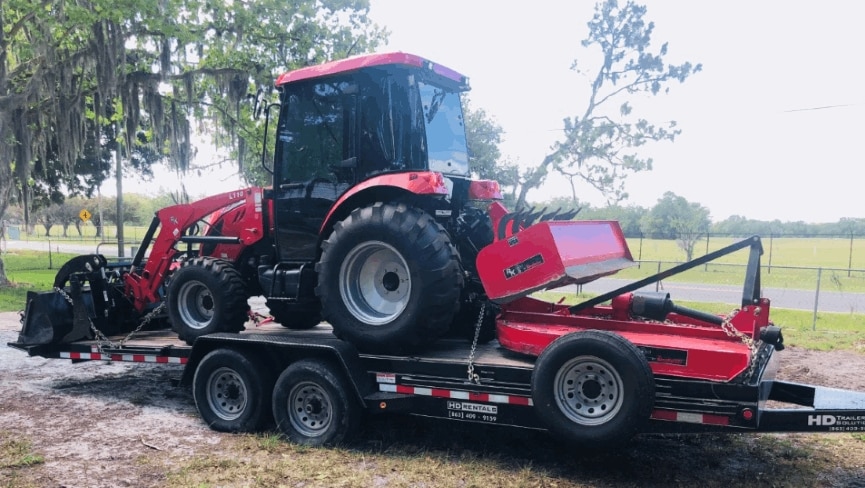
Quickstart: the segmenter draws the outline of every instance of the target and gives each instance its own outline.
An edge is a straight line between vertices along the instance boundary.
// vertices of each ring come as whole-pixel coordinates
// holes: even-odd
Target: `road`
[[[778,308],[813,311],[816,299],[819,312],[865,313],[865,293],[857,293],[821,290],[818,297],[815,289],[807,290],[780,288],[763,288],[763,296],[770,298],[773,306]],[[665,281],[662,285],[664,291],[669,293],[674,301],[687,301],[728,303],[734,306],[740,304],[742,295],[742,286],[693,283],[685,283]],[[607,292],[630,283],[627,279],[602,278],[583,286],[583,291],[598,294]],[[63,241],[51,241],[51,251],[83,254],[97,252],[96,244],[85,244]],[[50,245],[44,241],[25,241],[11,240],[7,242],[8,249],[23,249],[48,251]],[[98,251],[109,257],[117,257],[117,246],[113,244],[106,244],[99,247]],[[655,284],[643,288],[648,291],[655,291]],[[563,290],[571,292],[577,291],[575,287],[567,287]],[[127,245],[126,256],[130,258],[131,254]]]

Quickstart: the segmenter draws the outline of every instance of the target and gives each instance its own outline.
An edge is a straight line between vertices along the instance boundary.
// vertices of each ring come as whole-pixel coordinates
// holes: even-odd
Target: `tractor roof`
[[[402,65],[419,68],[426,68],[433,73],[467,88],[469,79],[456,71],[418,56],[401,52],[386,53],[366,54],[326,63],[319,65],[306,67],[284,73],[277,78],[276,85],[280,86],[303,80],[329,76],[336,74],[349,72],[371,67],[390,65]]]

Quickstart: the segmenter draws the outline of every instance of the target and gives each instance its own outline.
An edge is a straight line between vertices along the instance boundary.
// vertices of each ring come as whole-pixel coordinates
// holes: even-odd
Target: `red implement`
[[[533,225],[505,239],[499,240],[482,249],[478,255],[477,262],[478,273],[489,298],[496,303],[507,303],[539,290],[556,288],[564,285],[585,283],[633,265],[632,257],[620,227],[616,221],[549,221]]]

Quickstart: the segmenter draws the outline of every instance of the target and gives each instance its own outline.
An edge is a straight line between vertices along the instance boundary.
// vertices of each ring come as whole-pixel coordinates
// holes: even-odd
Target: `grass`
[[[346,486],[431,487],[478,487],[701,486],[705,487],[756,486],[808,487],[829,484],[832,479],[840,486],[858,478],[865,453],[865,441],[854,435],[727,435],[709,434],[687,435],[643,435],[626,446],[610,451],[590,449],[577,453],[544,434],[516,429],[453,423],[445,426],[441,420],[374,417],[354,444],[333,448],[308,448],[274,440],[274,434],[237,436],[235,445],[229,451],[189,459],[167,473],[167,486],[293,486],[316,487]]]
[[[52,253],[50,268],[47,253],[38,251],[16,251],[5,252],[2,256],[8,277],[14,284],[14,286],[0,288],[0,311],[18,311],[23,310],[28,290],[40,292],[52,289],[57,270],[68,260],[76,255]]]
[[[13,432],[5,431],[7,432],[0,432],[0,438],[4,438],[0,442],[0,469],[22,468],[41,464],[45,461],[42,456],[32,450],[30,442],[25,439],[17,439]]]

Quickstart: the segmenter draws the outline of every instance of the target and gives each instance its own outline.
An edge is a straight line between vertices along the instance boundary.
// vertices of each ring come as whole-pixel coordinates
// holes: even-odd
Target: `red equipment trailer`
[[[121,337],[44,345],[8,344],[35,356],[83,361],[128,361],[184,365],[181,383],[192,387],[198,410],[207,424],[220,431],[248,431],[260,428],[272,416],[287,439],[312,446],[342,442],[357,430],[364,413],[398,412],[462,421],[542,429],[575,445],[613,446],[641,432],[865,432],[865,393],[774,380],[783,343],[779,332],[768,320],[770,301],[758,296],[760,241],[755,237],[570,308],[525,297],[506,303],[497,321],[499,340],[483,344],[456,339],[438,340],[421,353],[406,356],[361,353],[349,343],[334,337],[327,323],[299,332],[268,324],[236,334],[220,333],[201,336],[191,347],[168,331],[143,331],[121,345]],[[630,293],[653,281],[743,248],[751,249],[741,308],[734,316],[721,317],[680,307],[664,296]]]

